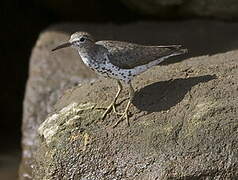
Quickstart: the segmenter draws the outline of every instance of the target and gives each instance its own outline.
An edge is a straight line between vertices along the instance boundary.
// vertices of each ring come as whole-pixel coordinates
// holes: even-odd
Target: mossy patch
[[[94,110],[95,105],[97,104],[90,103],[82,104],[72,103],[67,106],[59,111],[48,117],[40,126],[38,130],[39,134],[44,137],[45,140],[47,144],[49,144],[53,142],[58,140],[54,138],[57,136],[60,136],[60,132],[64,131],[65,131],[70,127],[71,131],[73,129],[75,130],[80,128],[82,124],[86,125],[91,122],[92,119],[95,119],[95,116],[98,116],[98,112]],[[66,133],[64,132],[64,136],[67,135],[70,136],[71,132]],[[82,122],[82,119],[87,120],[87,122]],[[90,118],[85,118],[85,116],[92,117]]]

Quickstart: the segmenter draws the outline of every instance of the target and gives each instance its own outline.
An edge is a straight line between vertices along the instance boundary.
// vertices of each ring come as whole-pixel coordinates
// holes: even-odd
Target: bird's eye
[[[85,40],[85,38],[83,37],[79,39],[80,42],[84,42]]]

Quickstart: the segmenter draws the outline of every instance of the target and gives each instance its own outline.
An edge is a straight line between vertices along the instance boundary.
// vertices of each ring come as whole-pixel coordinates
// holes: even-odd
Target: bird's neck
[[[80,56],[83,57],[94,57],[96,55],[98,50],[97,51],[97,46],[93,43],[91,44],[86,45],[88,46],[82,47],[79,49],[78,50]]]
[[[83,57],[90,57],[88,58],[93,59],[99,56],[104,54],[105,52],[106,54],[106,49],[99,45],[94,43],[91,44],[85,47],[83,47],[79,49],[78,50],[80,56]]]
[[[78,52],[81,57],[83,61],[86,65],[91,66],[92,63],[93,65],[93,62],[97,61],[98,55],[99,53],[100,55],[100,47],[99,47],[95,44],[90,44],[89,46],[81,48],[82,49],[78,49]]]

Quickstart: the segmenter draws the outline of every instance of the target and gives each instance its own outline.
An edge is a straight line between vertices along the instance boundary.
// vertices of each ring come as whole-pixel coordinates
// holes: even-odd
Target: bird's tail
[[[168,54],[160,58],[159,59],[152,62],[147,65],[152,66],[157,65],[159,64],[170,57],[179,55],[188,53],[188,49],[185,48],[184,49],[182,45],[169,45],[165,46],[157,46],[160,48],[165,48],[169,49],[167,53]]]
[[[170,57],[179,55],[183,54],[188,53],[188,49],[182,47],[182,45],[170,45],[166,46],[159,46],[157,47],[165,48],[169,48],[171,50],[169,54],[158,59],[147,64],[139,66],[136,67],[136,71],[137,73],[135,74],[139,74],[145,71],[153,66],[155,66],[159,64]]]
[[[170,49],[171,54],[175,54],[174,53],[176,54],[173,56],[178,55],[188,53],[188,49],[182,47],[184,46],[181,45],[169,45],[165,46],[157,46],[160,48],[166,48]]]

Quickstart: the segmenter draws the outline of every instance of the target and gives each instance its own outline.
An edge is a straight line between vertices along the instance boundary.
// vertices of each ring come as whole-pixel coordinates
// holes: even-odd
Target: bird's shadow
[[[197,84],[207,82],[213,79],[217,79],[215,75],[204,75],[206,76],[201,76],[185,78],[180,78],[166,81],[162,81],[151,84],[143,88],[136,92],[132,102],[134,106],[141,110],[146,111],[149,113],[154,112],[159,112],[165,110],[167,110],[174,106],[181,101],[182,101],[187,92],[190,91],[191,88]]]

